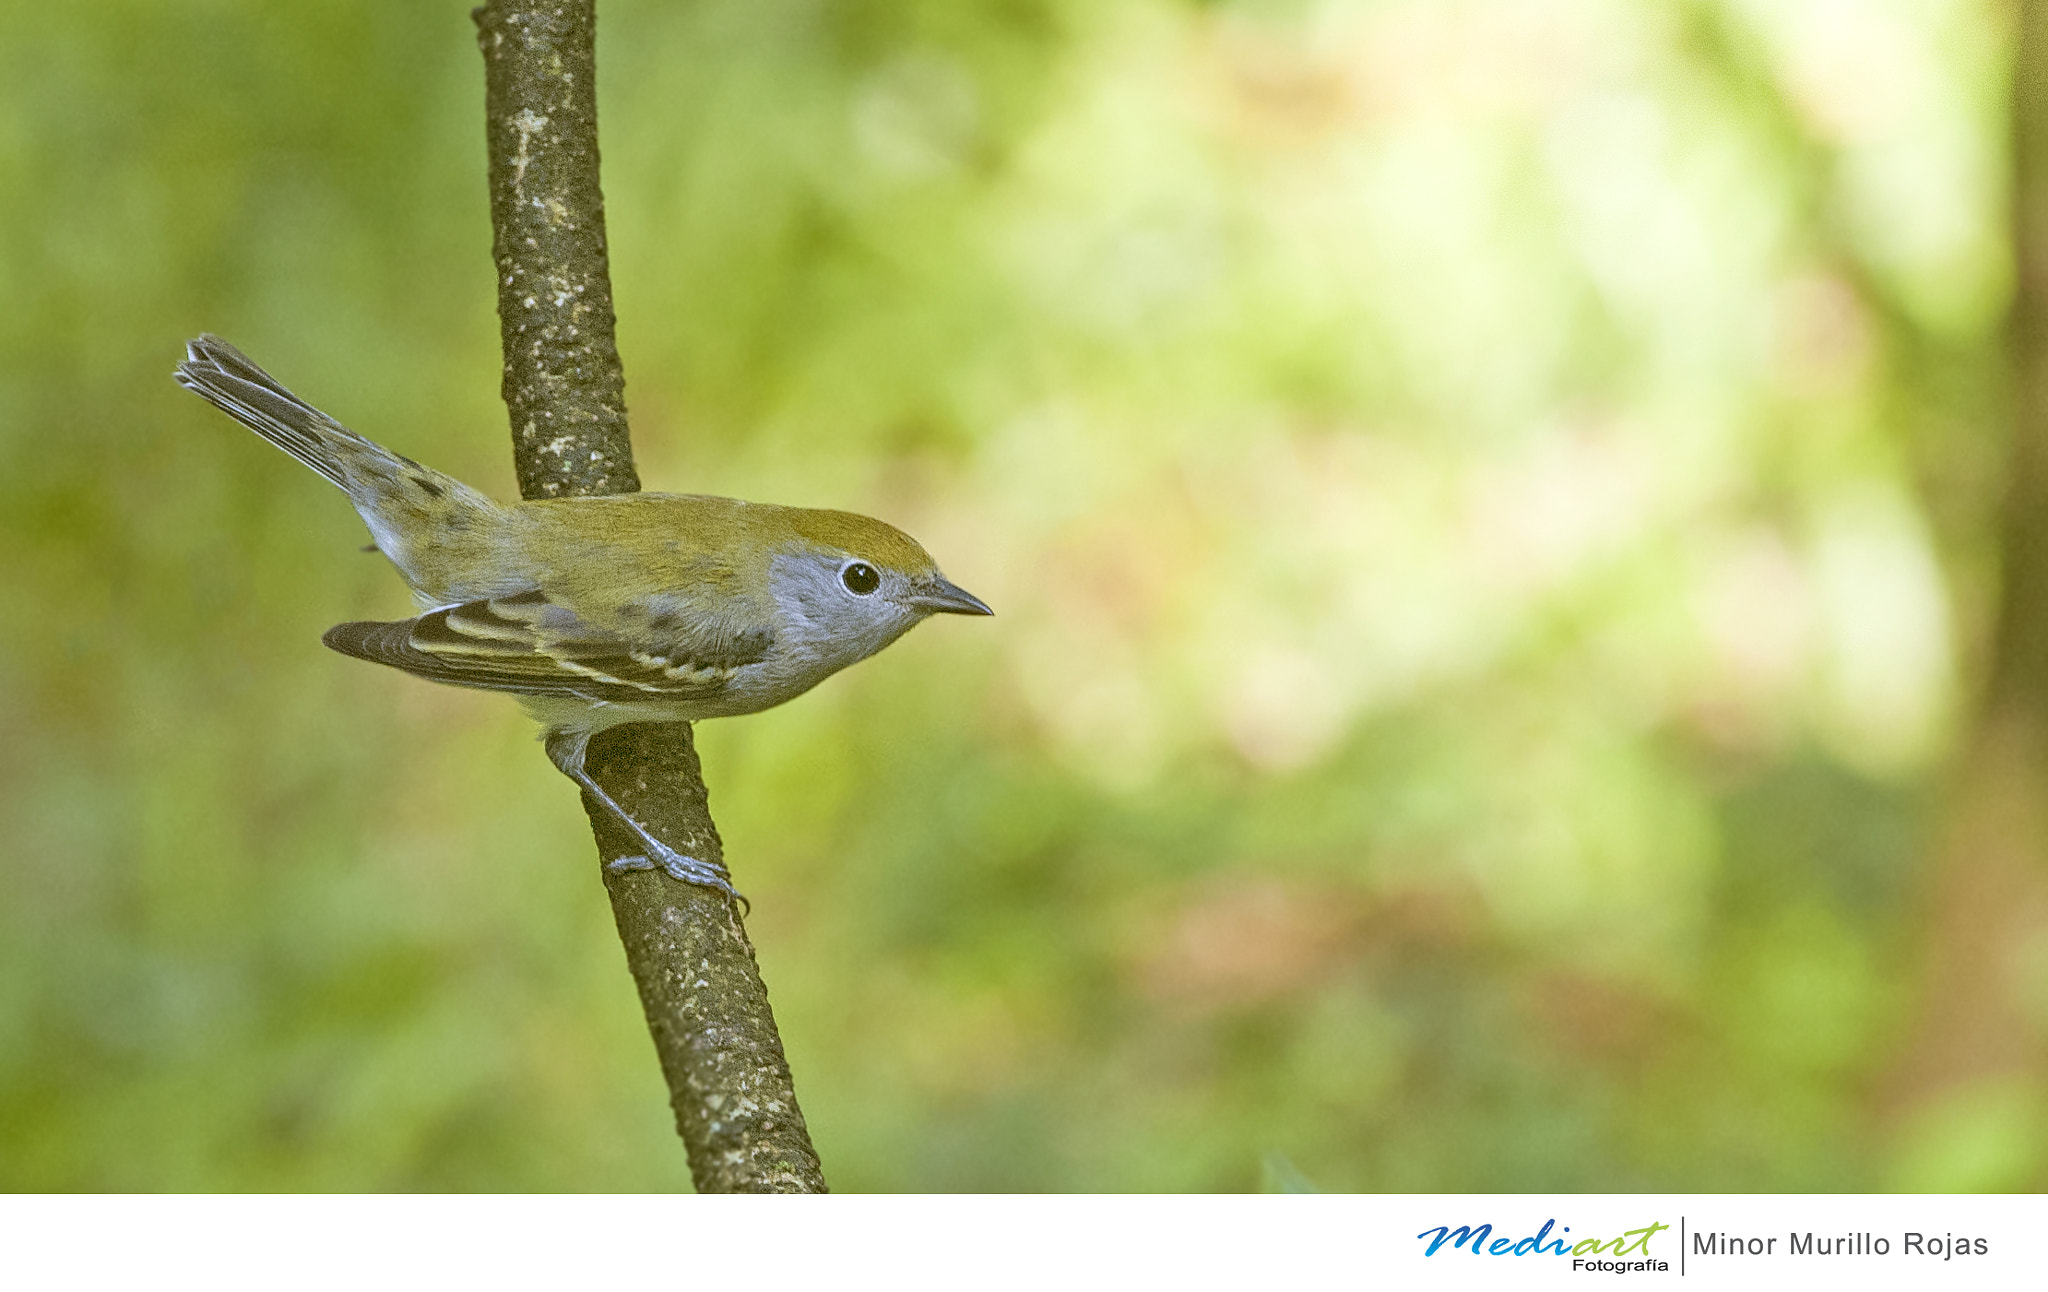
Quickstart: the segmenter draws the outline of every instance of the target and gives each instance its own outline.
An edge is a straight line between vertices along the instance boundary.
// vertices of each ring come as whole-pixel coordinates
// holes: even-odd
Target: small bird
[[[540,723],[549,759],[634,834],[647,852],[610,863],[617,870],[660,868],[679,880],[738,896],[724,867],[679,853],[634,819],[584,771],[587,746],[597,732],[627,723],[688,721],[758,712],[798,696],[833,673],[876,653],[934,613],[992,615],[984,602],[947,580],[920,544],[885,522],[852,513],[757,504],[721,497],[656,493],[562,498],[505,505],[350,431],[299,398],[226,341],[206,334],[189,342],[175,379],[347,492],[379,549],[403,575],[424,614],[396,622],[343,622],[322,637],[336,651],[441,683],[513,693]]]

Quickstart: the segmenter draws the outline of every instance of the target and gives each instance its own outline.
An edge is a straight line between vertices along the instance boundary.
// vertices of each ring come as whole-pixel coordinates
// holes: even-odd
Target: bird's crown
[[[861,557],[878,565],[908,575],[922,575],[936,570],[936,564],[922,546],[906,534],[885,522],[863,515],[835,510],[790,508],[786,512],[792,532],[799,538],[820,548]]]

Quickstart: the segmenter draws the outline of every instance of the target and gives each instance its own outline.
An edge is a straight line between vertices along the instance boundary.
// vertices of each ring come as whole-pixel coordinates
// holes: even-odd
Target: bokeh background
[[[1986,0],[601,0],[600,97],[619,324],[641,472],[648,486],[869,511],[914,532],[999,617],[937,622],[788,707],[698,728],[708,782],[828,1179],[856,1190],[1823,1190],[2040,1188],[2048,950],[2038,873],[1969,844],[2023,838],[2048,778],[1979,757],[1998,634],[2013,259],[2006,225],[2012,13]],[[576,800],[506,699],[433,687],[322,650],[330,623],[411,612],[342,497],[170,382],[184,336],[218,330],[344,422],[505,498],[514,494],[498,381],[478,59],[461,0],[108,0],[89,6],[4,0],[0,33],[0,1186],[16,1189],[673,1189],[689,1182]]]

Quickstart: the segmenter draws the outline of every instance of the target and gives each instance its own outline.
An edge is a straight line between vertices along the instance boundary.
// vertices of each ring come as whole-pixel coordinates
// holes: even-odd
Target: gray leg
[[[745,899],[732,887],[727,869],[678,853],[635,820],[583,770],[589,734],[556,728],[544,736],[544,747],[553,764],[603,806],[647,848],[647,855],[619,858],[606,865],[613,872],[660,868],[678,881],[717,890],[744,903]]]

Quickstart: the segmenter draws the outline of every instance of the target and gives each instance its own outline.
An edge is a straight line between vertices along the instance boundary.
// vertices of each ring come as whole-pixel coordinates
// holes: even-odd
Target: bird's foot
[[[750,907],[750,903],[731,885],[729,873],[725,868],[680,853],[655,840],[654,858],[644,855],[633,855],[618,858],[606,863],[606,870],[615,873],[659,869],[681,882],[713,889],[733,898]]]

